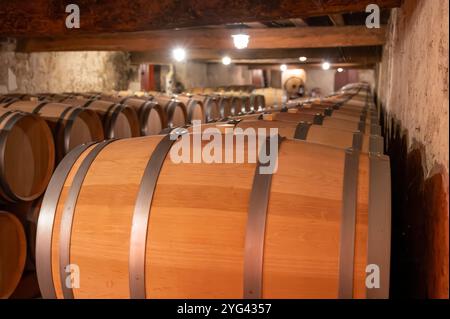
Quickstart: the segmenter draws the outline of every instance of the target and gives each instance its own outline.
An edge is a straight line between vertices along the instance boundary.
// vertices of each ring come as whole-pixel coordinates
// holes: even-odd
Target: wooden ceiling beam
[[[374,69],[375,64],[348,63],[347,63],[337,63],[332,65],[331,70],[334,70],[338,68],[349,69]],[[322,66],[319,62],[314,64],[293,64],[287,65],[289,69],[306,69],[304,70],[313,69],[322,69]],[[267,69],[280,70],[280,64],[249,64],[248,67],[250,69]]]
[[[189,49],[207,49],[226,50],[235,49],[231,36],[237,31],[228,29],[185,29],[179,30],[151,31],[122,34],[89,35],[74,37],[63,37],[53,38],[49,37],[25,39],[18,42],[18,51],[30,52],[49,51],[106,50],[131,51],[169,50],[174,47],[179,46]],[[245,30],[250,37],[249,49],[294,48],[348,47],[357,46],[370,46],[383,45],[385,41],[385,27],[370,29],[363,26],[343,26],[341,27],[308,27],[298,28],[294,27],[281,29],[275,28],[249,29]]]
[[[382,9],[400,7],[402,0],[360,0],[356,1],[340,0],[323,0],[319,1],[301,0],[286,0],[270,1],[248,0],[210,0],[206,1],[192,0],[167,0],[163,1],[143,0],[103,0],[99,1],[85,0],[77,0],[76,4],[80,7],[80,21],[81,27],[77,29],[68,29],[64,23],[68,15],[65,11],[67,5],[72,2],[65,0],[18,0],[14,1],[0,0],[0,36],[13,37],[60,36],[72,36],[78,34],[91,34],[125,32],[132,32],[192,27],[233,23],[260,21],[274,21],[282,19],[300,18],[350,12],[363,12],[368,4],[376,4]]]
[[[219,61],[225,55],[230,56],[234,61],[243,60],[250,60],[259,61],[263,59],[269,59],[276,60],[280,63],[287,62],[285,63],[298,62],[299,56],[306,56],[309,62],[319,62],[325,59],[331,62],[344,62],[341,57],[341,53],[336,48],[317,48],[315,49],[259,49],[233,50],[225,51],[209,49],[207,50],[189,50],[187,53],[189,60],[206,62],[215,61]],[[376,63],[381,61],[381,50],[377,50],[372,47],[353,47],[347,49],[346,56],[348,61],[353,62]],[[131,52],[131,62],[135,64],[146,63],[164,64],[173,62],[170,51],[166,50],[165,51],[135,52]]]

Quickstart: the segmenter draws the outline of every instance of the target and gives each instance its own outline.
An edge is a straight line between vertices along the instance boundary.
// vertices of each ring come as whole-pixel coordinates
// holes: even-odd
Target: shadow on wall
[[[408,153],[408,132],[402,128],[401,122],[385,112],[382,106],[381,118],[385,139],[385,150],[391,160],[392,196],[392,222],[391,279],[391,298],[449,298],[449,232],[448,209],[448,174],[444,167],[435,166],[427,177],[424,169],[426,150],[424,145],[415,143]]]

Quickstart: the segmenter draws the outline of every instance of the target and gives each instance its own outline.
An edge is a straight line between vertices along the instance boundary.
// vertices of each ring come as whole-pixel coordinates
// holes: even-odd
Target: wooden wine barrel
[[[202,96],[184,95],[177,95],[176,98],[185,104],[187,109],[187,117],[188,123],[192,123],[195,120],[201,121],[203,124],[206,120],[206,115],[204,111],[204,107],[203,103],[204,99],[198,98]]]
[[[104,134],[106,138],[127,138],[140,136],[140,128],[138,116],[134,109],[125,105],[99,100],[91,100],[80,98],[72,98],[64,100],[63,102],[71,105],[90,109],[96,112],[102,120],[103,124]]]
[[[18,218],[22,225],[24,230],[27,244],[27,256],[24,271],[35,271],[35,255],[36,237],[37,223],[41,205],[43,196],[41,196],[34,200],[23,202],[7,203],[1,206],[5,211],[12,212]]]
[[[380,134],[380,130],[379,126],[375,124],[358,121],[347,120],[338,118],[331,116],[325,116],[321,120],[319,116],[310,114],[299,113],[277,112],[275,115],[275,119],[279,121],[284,121],[293,122],[297,123],[303,121],[307,122],[314,123],[314,119],[317,121],[321,121],[323,126],[333,128],[354,132],[359,131],[363,133],[378,135]]]
[[[181,102],[181,101],[165,95],[155,95],[152,99],[160,105],[162,106],[165,111],[166,116],[167,120],[167,127],[176,127],[185,126],[188,122],[188,116],[185,104]]]
[[[221,94],[222,95],[216,95],[216,97],[220,112],[220,117],[222,118],[226,118],[232,116],[236,114],[234,109],[231,104],[231,98],[232,97]]]
[[[0,103],[10,103],[10,102],[18,100],[17,98],[7,96],[4,96],[0,97]]]
[[[78,145],[92,141],[100,141],[104,139],[102,124],[96,113],[92,110],[82,108],[72,107],[71,105],[58,103],[30,101],[18,101],[8,104],[0,104],[0,107],[7,107],[7,110],[16,110],[36,114],[45,119],[50,128],[52,129],[55,143],[56,153],[56,159],[58,163],[69,151]]]
[[[362,105],[353,105],[348,102],[342,103],[344,104],[332,102],[324,100],[324,101],[317,102],[313,102],[311,106],[314,107],[324,107],[337,108],[349,111],[360,112],[367,108],[366,104]]]
[[[0,109],[0,201],[12,202],[33,200],[39,196],[44,192],[52,174],[54,168],[55,156],[55,148],[51,131],[44,120],[35,115],[10,110]]]
[[[253,94],[253,92],[250,96],[250,102],[252,110],[257,111],[262,111],[264,110],[266,106],[265,99],[264,95],[258,94]]]
[[[262,118],[263,116],[263,114],[261,113],[256,113],[254,114],[247,114],[235,116],[229,117],[229,119],[234,120],[246,120]],[[309,120],[314,119],[314,117],[309,116],[304,118],[306,119],[304,120]]]
[[[340,108],[336,109],[331,108],[327,107],[318,106],[315,106],[311,107],[299,107],[298,112],[317,112],[325,114],[333,117],[352,121],[356,121],[359,122],[362,117],[366,115],[367,115],[367,113],[363,111],[351,111]]]
[[[155,101],[151,100],[146,100],[144,101],[137,99],[130,98],[123,101],[122,103],[129,105],[135,109],[139,117],[140,124],[141,130],[141,136],[159,134],[163,129],[167,127],[167,117],[162,106]]]
[[[315,106],[309,109],[309,110],[314,111],[319,111],[328,116],[345,120],[356,122],[364,122],[369,125],[373,126],[378,125],[379,127],[379,120],[377,112],[374,110],[368,109],[364,109],[361,111],[348,110],[348,109],[344,107],[332,108],[324,108],[319,106]],[[299,111],[302,112],[308,112],[308,110],[308,108],[300,108]]]
[[[319,103],[314,102],[312,103],[300,103],[300,108],[308,108],[319,109],[326,110],[324,109],[338,110],[340,114],[345,114],[359,116],[363,113],[365,113],[371,116],[376,116],[377,114],[376,109],[372,107],[366,106],[353,106],[348,104],[347,102],[343,103],[334,103],[326,101],[323,101]]]
[[[74,98],[72,94],[66,94],[46,93],[40,93],[38,94],[37,95],[38,99],[44,101],[50,101],[60,103],[64,102],[64,101],[69,99]]]
[[[194,98],[199,100],[202,101],[203,105],[205,120],[205,122],[217,121],[218,120],[222,117],[221,115],[221,111],[218,98],[214,95],[194,95]]]
[[[208,128],[218,128],[223,134],[227,128],[240,128],[244,130],[248,128],[256,129],[261,128],[267,129],[274,128],[278,129],[278,134],[283,137],[298,139],[330,146],[345,148],[351,148],[359,150],[363,152],[371,152],[376,153],[383,152],[384,143],[383,138],[379,135],[364,134],[358,131],[354,131],[338,129],[331,127],[323,126],[321,120],[317,120],[313,123],[304,121],[297,122],[293,121],[286,121],[276,120],[276,113],[274,117],[266,120],[260,115],[257,117],[243,117],[240,119],[235,119],[203,125],[201,127],[202,131]],[[194,127],[190,127],[188,132],[193,132]]]
[[[15,216],[7,212],[0,211],[0,299],[6,299],[13,293],[19,282],[24,268],[26,256],[26,240],[24,231],[21,223]]]
[[[76,98],[93,99],[97,99],[101,98],[102,94],[103,93],[97,92],[89,92],[83,93],[69,92],[65,92],[62,94],[66,95],[71,98]]]
[[[302,121],[298,123],[292,122],[286,122],[275,120],[270,121],[264,120],[245,120],[240,122],[236,123],[235,127],[244,129],[248,128],[252,128],[256,129],[261,128],[277,128],[280,136],[291,138],[304,140],[310,142],[331,146],[339,147],[344,149],[351,148],[357,149],[363,152],[383,152],[383,140],[381,136],[372,136],[358,132],[352,132],[310,123]]]
[[[262,166],[255,163],[175,163],[168,152],[173,147],[175,154],[182,142],[174,142],[167,135],[110,141],[90,146],[83,146],[72,152],[56,170],[43,201],[37,232],[37,271],[40,287],[44,298],[280,298],[387,298],[389,289],[390,223],[390,171],[388,158],[379,154],[369,154],[294,140],[280,140],[276,173],[261,174]],[[380,289],[365,289],[366,265],[377,264],[380,271]],[[76,265],[79,273],[79,288],[67,286],[65,267],[70,264]],[[257,151],[250,143],[243,145],[244,158]],[[202,151],[198,146],[191,150],[191,157]],[[204,147],[211,141],[202,141]]]
[[[230,100],[231,110],[233,110],[234,115],[241,115],[245,114],[245,108],[242,102],[242,101],[243,100],[238,97],[240,96],[230,95]]]
[[[18,93],[8,93],[10,94],[1,95],[0,98],[0,103],[6,103],[7,101],[18,100],[26,99],[29,95],[28,94]]]
[[[113,102],[127,105],[133,108],[137,113],[139,118],[141,135],[143,136],[150,135],[159,134],[163,129],[167,127],[167,119],[166,114],[162,106],[155,101],[150,98],[123,97],[106,96],[102,96],[101,99],[105,101],[109,101]]]
[[[246,95],[241,95],[239,96],[242,102],[241,103],[242,107],[242,111],[245,113],[249,113],[249,112],[253,111],[252,105],[251,104],[250,97]]]

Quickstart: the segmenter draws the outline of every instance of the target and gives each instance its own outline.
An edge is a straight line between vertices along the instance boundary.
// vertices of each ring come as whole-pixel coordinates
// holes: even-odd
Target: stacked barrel
[[[6,97],[4,108],[50,125],[46,135],[56,140],[64,131],[69,113],[88,111],[83,123],[91,123],[96,115],[101,125],[96,134],[83,134],[56,154],[63,156],[51,178],[43,199],[31,201],[39,196],[18,192],[16,201],[28,203],[14,214],[0,213],[1,236],[15,237],[15,243],[2,248],[17,264],[0,268],[10,270],[0,290],[5,298],[11,293],[25,263],[27,240],[29,249],[27,267],[35,268],[43,298],[387,298],[389,289],[390,229],[390,177],[389,160],[384,154],[377,112],[368,86],[357,83],[323,99],[292,100],[275,109],[242,99],[238,105],[230,100],[243,95],[214,91],[202,91],[170,96],[158,92],[105,94],[97,93]],[[276,135],[257,135],[257,143],[252,142],[252,132],[276,130]],[[379,277],[373,288],[365,282],[373,270]],[[19,221],[22,213],[31,222],[24,232]],[[210,133],[215,143],[203,135],[209,128],[218,128],[221,134]],[[275,152],[275,170],[265,160],[270,152]],[[236,145],[243,142],[243,149],[230,152],[229,140]],[[43,168],[33,170],[46,177],[44,184],[49,180]],[[204,124],[198,129],[190,124],[198,119]],[[10,179],[13,191],[20,184]],[[182,152],[187,145],[188,154]]]

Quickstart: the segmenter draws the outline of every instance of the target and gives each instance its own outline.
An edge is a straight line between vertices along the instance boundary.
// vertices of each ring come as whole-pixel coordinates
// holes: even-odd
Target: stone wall
[[[404,1],[401,8],[393,10],[388,27],[388,38],[384,49],[382,62],[378,69],[377,98],[382,110],[382,119],[386,141],[386,149],[391,158],[393,207],[392,214],[392,255],[391,294],[395,297],[436,298],[448,298],[449,279],[448,274],[449,239],[448,226],[448,163],[449,131],[448,116],[449,100],[448,96],[449,12],[449,2],[445,0],[422,1],[418,0]]]
[[[120,90],[127,89],[131,79],[137,77],[137,68],[131,66],[128,53],[120,52],[58,52],[36,53],[27,54],[10,51],[0,51],[0,94],[12,92],[32,93],[49,92],[56,93],[77,91],[79,92]]]
[[[220,64],[208,64],[207,71],[207,86],[212,87],[224,86],[233,85],[248,85],[252,84],[251,72],[249,70],[247,66],[239,65],[234,65],[232,64],[227,66]]]

